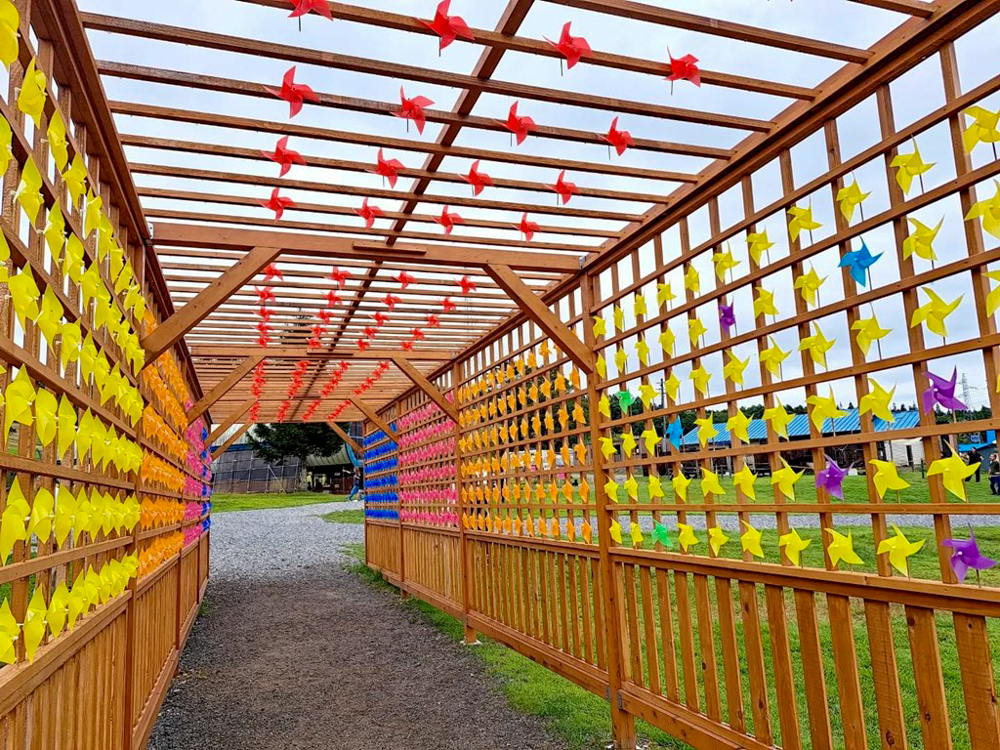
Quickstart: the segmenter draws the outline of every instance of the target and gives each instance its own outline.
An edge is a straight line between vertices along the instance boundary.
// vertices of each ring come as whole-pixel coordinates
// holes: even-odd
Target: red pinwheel
[[[351,272],[335,267],[331,272],[328,278],[329,278],[337,282],[340,289],[344,288],[346,279],[352,276]]]
[[[363,335],[367,338],[371,339],[378,333],[378,329],[374,327],[370,326],[366,326],[363,331]]]
[[[390,366],[388,362],[383,361],[378,363],[377,369],[380,373],[384,372],[388,370]]]
[[[262,306],[258,311],[259,317],[265,322],[269,321],[272,314],[272,311]],[[261,300],[262,305],[265,300]],[[260,292],[258,289],[258,295]]]
[[[362,207],[353,209],[355,213],[365,220],[365,229],[371,229],[376,218],[384,216],[384,212],[377,206],[369,206],[367,198],[364,198]]]
[[[402,270],[396,278],[400,284],[403,291],[412,283],[416,280],[415,277],[409,274]]]
[[[401,301],[399,297],[396,297],[391,294],[387,294],[383,301],[388,307],[391,312],[394,309],[395,305]]]
[[[457,310],[458,305],[449,298],[451,297],[447,297],[443,299],[442,304],[443,312],[448,313]]]
[[[358,350],[363,352],[370,347],[370,343],[367,339],[359,338],[357,342],[357,346]]]
[[[273,262],[264,269],[264,281],[267,282],[274,278],[277,278],[283,280],[283,274],[277,266]]]
[[[468,295],[471,291],[475,291],[477,288],[476,283],[467,277],[469,276],[464,276],[460,279],[459,284],[461,287],[463,295]]]
[[[270,339],[267,335],[263,334],[257,339],[257,345],[261,347],[267,347],[270,341]]]
[[[450,0],[441,0],[437,8],[433,21],[419,20],[440,37],[439,51],[450,45],[458,36],[473,42],[475,38],[467,24],[460,16],[448,16]]]
[[[293,208],[297,206],[292,199],[279,195],[279,188],[274,188],[269,199],[265,201],[259,201],[259,205],[274,212],[276,221],[281,219],[286,208]]]
[[[413,340],[416,341],[424,339],[424,334],[420,328],[415,328],[411,330],[411,335]]]
[[[265,321],[261,321],[256,324],[255,328],[262,334],[268,334],[268,326]]]
[[[401,86],[400,91],[401,108],[399,112],[394,113],[396,116],[407,120],[407,130],[409,126],[409,121],[413,121],[419,133],[422,135],[426,121],[426,117],[423,108],[433,105],[433,101],[426,97],[418,95],[412,98],[406,98],[404,90]]]
[[[388,321],[388,317],[384,315],[381,311],[377,311],[374,315],[375,322],[378,327],[382,326]]]
[[[332,21],[333,17],[331,9],[327,0],[289,0],[294,7],[289,17],[294,18],[301,17],[311,12],[314,12],[327,18]]]
[[[472,166],[468,175],[461,178],[473,187],[474,196],[478,196],[486,186],[492,187],[494,184],[492,178],[488,174],[478,171],[480,163],[478,159]]]
[[[331,307],[341,303],[342,301],[338,294],[332,290],[327,293],[326,298],[329,306]]]
[[[529,132],[538,129],[532,117],[525,116],[519,117],[517,114],[518,102],[515,102],[511,107],[506,121],[499,121],[501,125],[512,133],[516,138],[517,145],[522,144]]]
[[[526,241],[531,241],[536,232],[541,231],[539,226],[536,222],[529,221],[526,211],[523,215],[520,223],[513,227],[517,229],[524,235]]]
[[[670,74],[665,78],[672,83],[678,80],[688,80],[700,88],[701,82],[700,75],[700,71],[697,65],[698,59],[689,53],[680,58],[674,58],[670,53],[668,47],[668,54],[670,61],[669,66]]]
[[[443,227],[446,235],[450,235],[455,224],[460,224],[465,222],[459,214],[448,211],[449,206],[445,206],[440,216],[435,218],[434,221]]]
[[[265,87],[267,91],[289,103],[290,107],[289,117],[293,118],[301,111],[304,101],[319,102],[319,96],[307,85],[294,82],[296,67],[292,66],[284,75],[282,85],[280,89]]]
[[[431,328],[440,328],[440,321],[438,317],[434,314],[429,314],[427,318],[427,326]]]
[[[608,133],[601,138],[614,147],[620,157],[629,147],[634,147],[635,142],[630,132],[625,130],[618,130],[617,126],[619,118],[615,117],[611,124]]]
[[[552,189],[560,196],[564,205],[568,203],[574,194],[580,192],[574,183],[565,181],[565,170],[560,172],[555,184],[548,186]]]
[[[277,141],[274,152],[261,151],[262,155],[280,165],[281,169],[279,175],[281,177],[285,176],[289,171],[292,164],[307,165],[306,160],[297,152],[286,147],[290,137],[286,136]]]
[[[383,151],[380,147],[378,154],[377,164],[374,168],[370,168],[366,171],[379,175],[388,180],[390,187],[395,187],[398,177],[398,171],[403,168],[403,164],[397,159],[384,160]]]
[[[329,310],[323,309],[317,312],[317,316],[324,324],[328,324],[333,318],[333,314]]]
[[[546,37],[546,41],[566,58],[567,64],[567,69],[571,69],[579,62],[581,58],[592,54],[592,51],[587,41],[582,37],[575,37],[570,34],[571,22],[566,22],[563,27],[560,38],[558,42],[554,42]]]
[[[264,288],[257,287],[255,290],[260,304],[263,305],[268,301],[272,301],[276,299],[273,289],[269,287],[262,287]]]
[[[404,351],[408,351],[412,350],[414,342],[411,340],[406,340],[401,343],[401,347]]]

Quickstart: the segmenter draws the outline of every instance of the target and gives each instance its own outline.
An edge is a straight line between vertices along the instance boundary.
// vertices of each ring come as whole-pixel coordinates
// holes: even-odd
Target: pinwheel
[[[766,230],[755,233],[748,233],[747,237],[748,251],[755,264],[759,267],[762,255],[772,247],[775,243],[770,242]]]
[[[720,302],[719,306],[720,316],[720,325],[725,331],[728,334],[731,328],[735,327],[736,321],[734,309],[735,305],[727,305]]]
[[[437,223],[443,227],[445,235],[451,234],[455,224],[461,224],[465,222],[459,214],[453,212],[449,212],[449,206],[445,206],[442,211],[441,215],[432,219]]]
[[[910,542],[895,524],[892,524],[895,535],[880,542],[876,554],[888,554],[891,565],[904,575],[909,575],[908,568],[908,558],[916,553],[923,547],[925,540],[921,540],[917,542]]]
[[[1000,110],[993,112],[979,106],[972,106],[961,113],[967,117],[972,118],[972,122],[968,125],[963,134],[963,142],[966,152],[971,153],[979,142],[993,144],[994,154],[996,153],[996,145],[1000,140]]]
[[[826,455],[826,467],[817,473],[816,478],[816,486],[823,489],[831,495],[843,499],[843,480],[847,476],[848,470],[842,468],[832,459]]]
[[[729,380],[736,385],[743,386],[743,374],[750,361],[749,357],[745,360],[740,360],[733,351],[728,351],[729,362],[725,364],[723,370],[724,378]]]
[[[834,398],[831,385],[828,397],[821,397],[817,395],[811,396],[807,398],[807,404],[813,407],[810,416],[811,421],[818,431],[822,432],[827,419],[830,419],[832,428],[836,433],[835,424],[835,420],[841,417],[846,416],[847,412],[839,409]]]
[[[380,148],[377,155],[377,162],[375,166],[367,169],[368,172],[381,176],[385,180],[387,180],[391,188],[395,187],[398,180],[399,171],[405,167],[398,159],[384,159],[383,149]]]
[[[853,544],[852,534],[848,533],[846,536],[831,528],[826,528],[827,533],[830,534],[832,540],[827,548],[831,563],[835,568],[842,561],[852,565],[858,565],[863,564],[863,561],[854,549]]]
[[[14,195],[14,199],[20,204],[31,224],[35,224],[40,209],[44,202],[41,192],[42,178],[33,158],[29,156],[22,170],[20,181]]]
[[[654,525],[652,535],[656,543],[662,545],[665,549],[669,550],[673,549],[673,542],[670,537],[668,529],[659,521],[654,521]]]
[[[55,201],[49,211],[43,233],[52,256],[54,264],[59,265],[63,248],[66,241],[66,223],[58,201]],[[9,259],[9,250],[7,256],[4,260]]]
[[[700,541],[695,534],[692,526],[684,523],[678,522],[677,526],[678,532],[678,541],[684,552],[688,552],[690,548],[700,543]]]
[[[802,207],[794,206],[787,211],[790,218],[788,226],[790,237],[793,243],[797,241],[802,231],[807,231],[811,232],[822,227],[822,224],[813,219],[811,207]]]
[[[729,537],[725,535],[721,527],[716,526],[708,528],[709,538],[709,545],[714,555],[718,556],[723,546],[729,541]]]
[[[665,354],[672,357],[676,338],[674,333],[668,328],[665,328],[660,334],[658,341]]]
[[[657,306],[660,307],[667,305],[676,298],[669,283],[660,283],[657,287]]]
[[[612,121],[609,129],[606,135],[600,137],[605,141],[614,148],[619,156],[623,155],[628,148],[635,146],[635,142],[630,132],[625,130],[618,130],[618,124],[619,118],[616,116]]]
[[[416,126],[418,133],[422,135],[426,122],[426,117],[424,109],[434,104],[433,101],[426,97],[418,95],[411,98],[407,98],[403,87],[400,87],[400,110],[392,113],[397,117],[401,118],[407,121],[407,133],[409,129],[409,122],[412,121]]]
[[[959,582],[964,582],[969,569],[977,570],[977,577],[980,571],[987,570],[995,566],[998,562],[982,555],[980,551],[973,532],[970,528],[970,538],[966,540],[954,538],[943,540],[942,545],[954,550],[949,561],[952,568]]]
[[[4,118],[0,118],[0,174],[5,174],[13,157],[12,143],[13,139],[13,132],[9,123]],[[0,0],[0,45],[2,45],[3,23],[3,7],[4,3],[9,4],[10,0]]]
[[[22,630],[25,650],[29,663],[33,663],[39,647],[44,637],[47,625],[46,617],[48,609],[45,601],[43,592],[41,588],[36,588],[30,600],[28,605]]]
[[[636,344],[636,355],[639,361],[640,366],[644,367],[648,365],[650,348],[649,344],[645,340],[641,339]]]
[[[978,463],[970,465],[966,464],[953,450],[948,457],[935,460],[930,465],[927,472],[927,476],[941,476],[944,489],[964,501],[967,500],[965,489],[965,481],[980,468]]]
[[[887,391],[877,382],[873,379],[868,379],[872,387],[871,391],[860,398],[859,409],[859,414],[871,413],[875,417],[890,423],[895,422],[895,417],[890,408],[890,403],[894,396],[896,390],[894,386],[891,391]]]
[[[328,0],[289,0],[294,6],[289,18],[299,18],[313,12],[326,18],[332,21],[333,17],[330,5]]]
[[[565,169],[559,173],[555,184],[547,186],[559,195],[563,205],[569,202],[573,195],[577,194],[579,190],[575,183],[569,182],[565,180]]]
[[[8,493],[5,509],[0,517],[0,565],[3,565],[11,554],[16,543],[26,541],[27,522],[30,515],[30,508],[20,486],[18,477],[16,475]]]
[[[10,429],[15,422],[27,427],[32,425],[34,420],[32,409],[36,396],[36,391],[32,385],[26,367],[21,367],[15,377],[7,386],[4,393],[4,442],[8,439]]]
[[[809,271],[795,279],[793,286],[794,289],[798,289],[803,300],[808,305],[816,305],[818,300],[818,293],[820,288],[825,281],[827,277],[820,277],[812,266]]]
[[[306,165],[306,160],[297,152],[288,148],[287,145],[289,138],[287,135],[277,141],[274,151],[272,152],[262,150],[261,153],[264,157],[278,164],[280,168],[279,177],[285,176],[290,171],[292,164]],[[326,5],[325,0],[323,0],[323,4]]]
[[[664,387],[667,394],[671,400],[676,402],[680,386],[680,382],[675,373],[671,371],[670,375],[664,382]]]
[[[983,230],[1000,240],[1000,181],[994,180],[996,191],[992,197],[975,203],[965,217],[966,221],[981,217]],[[996,305],[992,308],[995,312]]]
[[[371,229],[376,218],[384,216],[384,212],[378,206],[370,206],[368,202],[368,198],[365,198],[361,208],[351,209],[364,220],[366,229]]]
[[[0,60],[8,71],[13,61],[18,58],[19,50],[19,41],[20,16],[17,8],[11,0],[1,0],[0,5]],[[6,663],[3,657],[6,647],[4,640],[5,632],[0,637],[0,663]],[[2,623],[0,623],[0,631],[2,631]]]
[[[868,462],[876,468],[876,472],[873,479],[879,497],[884,499],[886,491],[890,490],[894,490],[898,492],[909,487],[909,483],[899,477],[897,468],[895,464],[890,462],[874,459]]]
[[[708,499],[710,495],[724,496],[724,490],[721,485],[717,474],[702,466],[702,473],[703,477],[700,484],[700,488],[703,495]]]
[[[931,332],[943,337],[947,337],[946,319],[960,304],[964,296],[963,294],[950,303],[946,303],[930,288],[922,287],[922,291],[928,296],[929,301],[915,310],[911,318],[910,327],[915,327],[923,323]]]
[[[690,54],[687,54],[679,58],[674,58],[668,49],[669,64],[668,65],[669,75],[665,78],[672,83],[671,90],[673,89],[673,83],[678,80],[687,80],[699,87],[701,86],[700,70],[697,64],[699,59]]]
[[[42,296],[42,302],[39,313],[36,319],[36,325],[50,348],[54,352],[56,336],[61,332],[64,309],[52,286],[48,286]]]
[[[589,57],[593,53],[585,38],[572,36],[570,32],[571,28],[571,22],[566,22],[562,28],[559,42],[544,37],[549,44],[565,58],[567,69],[571,69],[584,57]]]
[[[274,188],[269,199],[265,201],[258,201],[260,206],[274,212],[274,220],[279,221],[282,217],[286,209],[296,207],[295,203],[292,199],[279,195],[280,188]]]
[[[914,140],[914,151],[910,154],[897,153],[889,165],[896,169],[895,179],[904,194],[909,194],[913,179],[927,172],[933,167],[934,163],[927,164],[923,161],[916,143]]]
[[[851,330],[856,331],[855,339],[862,352],[866,355],[868,354],[873,341],[877,341],[883,338],[889,334],[891,330],[882,328],[874,314],[871,318],[857,319],[851,326]]]
[[[731,251],[727,249],[725,252],[718,252],[713,255],[713,262],[715,266],[716,276],[720,282],[724,282],[727,273],[738,266],[741,262],[736,260],[733,256]]]
[[[698,428],[697,432],[697,436],[700,444],[703,448],[707,446],[708,442],[718,436],[719,432],[715,429],[712,417],[707,417],[694,420]]]
[[[674,445],[675,448],[680,449],[683,434],[682,425],[679,417],[677,417],[669,423],[668,422],[666,436],[670,443]]]
[[[813,322],[814,334],[800,339],[799,351],[808,351],[813,362],[827,368],[826,354],[835,345],[836,341],[827,339],[820,328],[817,322]]]
[[[55,438],[57,430],[56,414],[58,406],[58,401],[51,391],[39,388],[36,394],[35,403],[35,415],[36,435],[43,446],[48,446]]]
[[[742,440],[745,443],[749,444],[750,440],[748,430],[750,423],[750,419],[738,408],[735,414],[727,420],[726,427],[730,434],[731,438]]]
[[[941,228],[943,224],[944,218],[932,229],[915,218],[908,218],[909,223],[913,226],[913,232],[903,241],[903,258],[907,259],[914,255],[932,262],[937,259],[933,247],[933,242]]]
[[[86,190],[85,183],[87,179],[87,171],[79,152],[74,157],[69,169],[63,172],[62,178],[70,192],[72,199],[71,203],[74,207],[78,205]]]
[[[711,378],[711,373],[708,372],[703,365],[699,365],[697,368],[693,368],[689,376],[697,391],[706,397],[708,394],[708,384]]]
[[[465,274],[458,282],[463,295],[467,295],[471,292],[477,289],[476,283]]]
[[[320,101],[319,97],[308,85],[295,82],[296,67],[292,66],[284,75],[280,89],[265,87],[268,92],[289,103],[289,117],[294,118],[302,109],[305,101],[316,103]]]
[[[526,211],[522,216],[520,223],[513,225],[515,229],[521,232],[526,241],[530,242],[533,238],[535,233],[540,231],[540,227],[536,222],[529,221]]]
[[[460,37],[469,41],[474,41],[475,37],[464,19],[455,15],[448,15],[450,0],[441,0],[437,7],[434,18],[430,21],[419,19],[421,23],[439,36],[439,52],[451,44],[456,38]]]
[[[689,264],[687,270],[684,275],[684,288],[696,294],[700,292],[700,276],[695,266]]]
[[[851,184],[840,189],[837,194],[836,199],[838,203],[842,214],[848,223],[851,221],[855,210],[865,200],[869,197],[871,193],[862,193],[856,179]]]
[[[796,473],[782,456],[778,456],[783,468],[773,472],[771,482],[772,486],[776,486],[779,492],[789,500],[795,501],[795,491],[794,486],[804,474],[804,469]]]
[[[18,109],[32,119],[36,128],[41,128],[41,120],[47,99],[47,83],[45,73],[36,65],[36,61],[33,57],[24,73],[17,101]]]
[[[773,337],[769,339],[771,346],[760,353],[760,360],[771,375],[776,377],[780,376],[780,370],[781,364],[789,355],[791,351],[784,351],[774,342]]]
[[[692,347],[696,347],[699,340],[708,330],[699,318],[691,318],[688,322],[688,334]]]
[[[629,474],[625,486],[626,492],[629,498],[634,501],[638,501],[638,484],[633,474]]]
[[[627,387],[622,387],[617,396],[620,409],[624,416],[628,414],[634,401],[633,397]],[[625,433],[630,436],[631,433]],[[627,439],[631,440],[631,436]],[[634,440],[632,444],[634,447]]]
[[[776,316],[780,314],[774,302],[774,293],[761,287],[757,289],[758,295],[753,304],[753,313],[755,318],[771,315]]]
[[[47,136],[49,148],[57,167],[60,172],[66,168],[68,163],[68,144],[65,124],[59,111],[55,109],[49,119],[49,123],[47,131]]]
[[[787,533],[779,536],[778,545],[784,550],[785,556],[792,565],[797,566],[801,566],[801,554],[811,543],[812,539],[803,539],[794,528]]]
[[[637,292],[633,298],[633,316],[638,319],[641,316],[645,316],[647,313],[647,308],[644,296],[640,293]]]
[[[744,464],[733,476],[734,486],[746,497],[752,500],[756,500],[755,487],[757,476]]]
[[[514,102],[511,106],[509,111],[508,118],[504,121],[498,122],[515,137],[518,145],[522,143],[530,132],[536,130],[537,127],[533,119],[527,116],[518,116],[517,112],[518,102]]]
[[[840,261],[839,267],[849,269],[851,276],[858,285],[863,286],[867,286],[869,268],[882,257],[882,253],[873,257],[863,239],[860,250],[846,252]]]

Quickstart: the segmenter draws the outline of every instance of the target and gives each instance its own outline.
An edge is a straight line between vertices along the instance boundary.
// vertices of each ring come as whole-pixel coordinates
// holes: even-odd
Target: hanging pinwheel
[[[285,73],[280,90],[266,87],[267,91],[289,103],[289,117],[294,118],[301,110],[305,101],[316,103],[320,101],[319,96],[307,85],[294,82],[297,67],[293,66]]]

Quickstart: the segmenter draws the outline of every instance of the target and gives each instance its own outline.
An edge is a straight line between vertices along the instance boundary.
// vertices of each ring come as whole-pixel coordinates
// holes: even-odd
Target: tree
[[[326,423],[272,423],[256,425],[255,429],[248,437],[247,441],[257,457],[270,463],[279,463],[289,458],[296,457],[304,462],[308,455],[329,456],[337,452],[343,446],[343,441]]]

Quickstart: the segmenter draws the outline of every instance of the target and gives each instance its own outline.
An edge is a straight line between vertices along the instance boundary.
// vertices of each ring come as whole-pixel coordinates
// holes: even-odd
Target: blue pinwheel
[[[882,253],[873,256],[862,238],[861,249],[845,253],[840,262],[839,267],[845,267],[850,269],[851,275],[855,282],[861,286],[867,286],[867,272],[870,267],[882,257]]]

